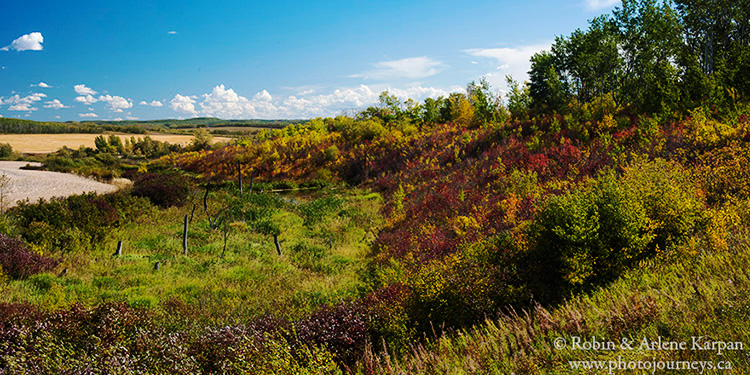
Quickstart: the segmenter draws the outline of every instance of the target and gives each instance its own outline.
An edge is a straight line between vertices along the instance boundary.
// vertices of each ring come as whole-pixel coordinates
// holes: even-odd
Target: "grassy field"
[[[49,153],[57,150],[64,146],[75,149],[81,146],[94,147],[94,139],[100,134],[0,134],[0,143],[9,143],[16,151],[24,153]],[[190,143],[192,136],[188,135],[156,134],[149,134],[148,136],[157,141],[186,145]],[[142,139],[143,135],[122,134],[116,134],[124,140],[133,137]],[[213,142],[221,142],[230,140],[230,138],[220,137],[215,137]]]
[[[295,206],[322,196],[318,193],[283,196],[288,206],[275,214],[273,219],[280,227],[281,257],[277,254],[272,237],[253,232],[242,222],[231,223],[228,234],[226,254],[222,255],[224,236],[223,230],[210,227],[208,217],[200,207],[195,210],[188,237],[189,249],[187,256],[182,253],[183,217],[191,213],[192,205],[180,208],[159,209],[153,206],[135,221],[111,231],[104,241],[87,251],[60,252],[62,267],[68,270],[66,274],[48,273],[9,283],[0,297],[0,302],[30,302],[39,306],[64,307],[76,303],[92,306],[107,301],[121,301],[133,306],[154,308],[172,297],[201,308],[210,318],[220,320],[258,315],[272,311],[282,311],[286,314],[300,314],[322,304],[337,301],[342,297],[354,295],[359,282],[357,275],[370,238],[365,228],[353,222],[377,222],[382,199],[379,195],[355,190],[334,194],[344,201],[342,209],[357,218],[331,217],[323,234],[306,224]],[[219,196],[208,202],[209,212],[214,213],[220,209]],[[122,256],[112,257],[119,240],[124,242]],[[157,261],[160,265],[159,270],[153,269]]]

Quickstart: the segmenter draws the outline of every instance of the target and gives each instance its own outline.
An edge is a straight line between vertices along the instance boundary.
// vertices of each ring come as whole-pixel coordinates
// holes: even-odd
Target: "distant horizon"
[[[25,121],[46,122],[65,123],[76,122],[80,123],[91,122],[152,122],[175,121],[182,121],[199,120],[203,119],[208,120],[216,120],[228,122],[248,122],[252,121],[275,122],[288,122],[292,123],[296,121],[309,121],[315,118],[271,118],[267,119],[251,118],[246,118],[228,119],[216,117],[197,116],[199,117],[179,118],[160,118],[137,120],[124,120],[88,119],[60,120],[37,120],[29,118],[5,117],[0,117],[0,119],[27,120]]]
[[[497,92],[504,92],[506,74],[524,82],[531,55],[548,48],[557,35],[567,35],[620,4],[619,0],[579,0],[563,3],[547,0],[524,2],[478,0],[464,5],[448,1],[415,0],[406,2],[388,0],[376,3],[333,1],[311,3],[295,0],[271,4],[237,1],[185,5],[175,0],[95,3],[75,2],[62,3],[43,0],[32,7],[22,3],[7,3],[0,29],[0,116],[41,121],[147,121],[169,118],[215,117],[225,119],[305,119],[351,113],[376,103],[379,93],[387,91],[403,100],[442,96],[463,90],[468,83],[485,77]]]

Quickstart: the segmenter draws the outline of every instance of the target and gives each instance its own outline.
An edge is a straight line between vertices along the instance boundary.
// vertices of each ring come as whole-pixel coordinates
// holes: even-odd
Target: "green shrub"
[[[649,162],[637,160],[625,167],[622,182],[636,196],[642,201],[654,235],[654,245],[658,245],[659,250],[664,250],[669,246],[685,239],[702,226],[702,213],[705,206],[698,194],[692,175],[677,164],[660,159]]]
[[[700,213],[703,206],[690,181],[689,176],[676,166],[661,159],[653,162],[637,161],[626,167],[623,177],[618,179],[612,172],[604,174],[588,186],[562,195],[550,197],[542,206],[535,219],[530,235],[532,246],[524,264],[526,270],[525,279],[535,297],[543,301],[559,298],[574,289],[584,289],[612,280],[641,260],[686,238],[696,230],[700,223]]]
[[[12,146],[8,143],[0,143],[0,158],[4,159],[12,157],[14,153],[13,150]]]
[[[16,222],[15,229],[26,242],[39,246],[45,250],[57,252],[67,252],[96,245],[101,242],[112,229],[141,213],[148,208],[148,201],[131,196],[124,191],[103,195],[97,195],[93,193],[72,196],[62,199],[41,200],[35,203],[23,202],[8,212]]]

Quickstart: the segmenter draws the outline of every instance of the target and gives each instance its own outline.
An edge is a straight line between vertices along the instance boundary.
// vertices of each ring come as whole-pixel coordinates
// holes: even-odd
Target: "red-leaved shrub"
[[[58,261],[38,254],[29,250],[21,240],[0,234],[0,265],[5,274],[14,279],[25,279],[32,275],[51,270],[58,266]]]

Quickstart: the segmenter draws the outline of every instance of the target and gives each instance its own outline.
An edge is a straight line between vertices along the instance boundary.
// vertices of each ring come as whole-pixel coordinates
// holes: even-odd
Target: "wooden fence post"
[[[187,256],[188,246],[188,238],[187,240],[188,232],[188,215],[185,215],[184,218],[183,242],[183,255]]]
[[[282,254],[277,234],[273,234],[274,242],[278,255],[281,256]]]
[[[119,240],[117,246],[116,251],[113,255],[113,256],[118,257],[122,255],[123,240]]]
[[[239,160],[237,163],[237,168],[239,185],[240,193],[243,193],[243,183],[242,176],[241,163]]]

